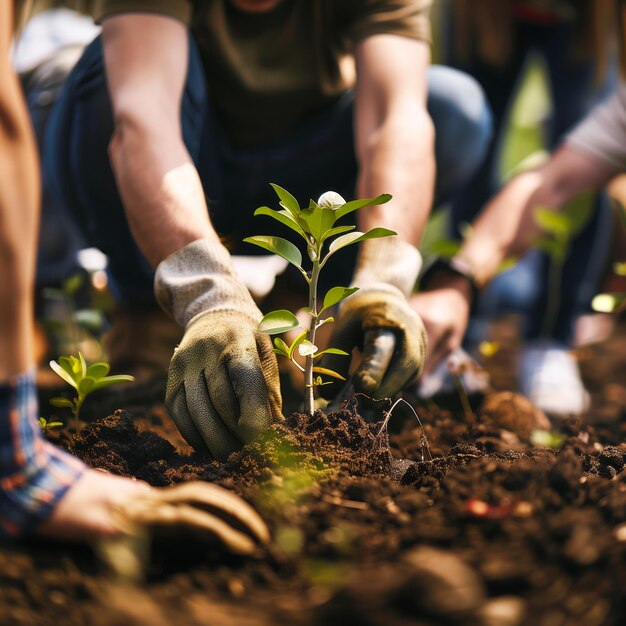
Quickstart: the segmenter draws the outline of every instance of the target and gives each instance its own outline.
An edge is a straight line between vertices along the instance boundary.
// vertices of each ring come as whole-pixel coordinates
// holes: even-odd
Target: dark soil
[[[145,586],[121,585],[85,548],[46,545],[32,541],[0,546],[0,624],[107,624],[349,625],[612,626],[626,624],[626,443],[626,330],[622,327],[611,341],[584,352],[581,366],[593,394],[593,407],[585,420],[570,420],[557,425],[565,440],[558,450],[531,446],[531,430],[546,426],[545,418],[520,396],[504,391],[473,399],[475,416],[465,416],[455,398],[423,404],[408,396],[424,424],[433,460],[422,447],[421,431],[407,406],[397,405],[386,432],[380,430],[387,404],[362,412],[377,415],[375,423],[366,423],[356,412],[364,408],[357,397],[329,416],[318,412],[313,418],[296,413],[222,464],[193,452],[180,438],[159,401],[163,385],[154,385],[125,403],[122,394],[115,398],[124,409],[86,425],[74,443],[66,433],[52,435],[91,465],[161,486],[191,479],[210,480],[233,490],[255,505],[270,525],[274,540],[270,548],[251,559],[233,558],[213,546],[205,548],[196,544],[155,545]],[[511,362],[516,346],[507,343],[488,366],[499,389],[511,388]],[[98,401],[89,411],[95,415],[105,403]]]

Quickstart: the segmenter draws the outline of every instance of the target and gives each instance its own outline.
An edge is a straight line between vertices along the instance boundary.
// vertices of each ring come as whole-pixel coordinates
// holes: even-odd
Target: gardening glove
[[[207,482],[196,481],[159,489],[152,489],[144,495],[125,500],[117,504],[113,512],[114,517],[121,529],[129,534],[144,529],[156,535],[168,530],[167,537],[178,533],[183,537],[188,537],[191,530],[196,536],[215,539],[231,552],[235,554],[245,555],[253,553],[259,544],[267,544],[270,538],[268,528],[256,511],[244,500],[227,490]]]
[[[256,331],[262,315],[232,266],[229,253],[221,244],[197,240],[173,254],[159,264],[155,277],[155,294],[160,304],[185,330],[181,343],[176,349],[169,367],[166,395],[166,404],[182,435],[197,450],[207,450],[221,461],[269,426],[273,420],[282,419],[278,367],[269,336]]]
[[[407,382],[416,378],[423,365],[426,349],[426,336],[423,324],[419,316],[410,306],[407,297],[411,292],[421,267],[421,255],[415,247],[395,237],[370,240],[363,242],[353,282],[358,291],[341,303],[338,318],[329,345],[350,353],[355,346],[361,350],[362,360],[352,377],[355,392],[361,391],[375,398],[389,397],[401,390]],[[335,355],[326,355],[321,364],[347,377],[349,367],[349,358]]]

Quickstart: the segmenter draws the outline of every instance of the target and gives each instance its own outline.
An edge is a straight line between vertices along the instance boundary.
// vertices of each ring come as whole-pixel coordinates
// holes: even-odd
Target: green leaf
[[[320,245],[329,238],[340,234],[354,230],[357,227],[354,225],[346,225],[342,226],[339,226],[332,228],[325,233],[320,240]]]
[[[294,196],[286,190],[278,185],[273,183],[270,183],[280,200],[280,204],[292,214],[294,218],[300,214],[301,210],[298,202]]]
[[[313,384],[315,386],[322,386],[326,385],[333,384],[333,381],[328,381],[324,382],[320,376],[319,376],[314,379]]]
[[[78,392],[80,396],[87,396],[91,392],[94,387],[96,382],[92,377],[86,377],[79,381],[78,388]]]
[[[52,422],[47,422],[45,428],[48,429],[59,428],[63,426],[63,423],[61,422],[54,421]]]
[[[71,400],[61,397],[54,397],[49,400],[50,405],[59,408],[73,408],[74,404]]]
[[[86,375],[97,380],[105,376],[109,373],[110,369],[109,363],[102,362],[93,362],[87,369]]]
[[[273,341],[275,348],[275,352],[282,354],[285,356],[289,356],[289,347],[283,339],[279,337],[275,337]]]
[[[533,242],[533,247],[546,253],[550,256],[554,258],[558,258],[562,255],[563,247],[559,241],[552,239],[544,237],[540,237]]]
[[[77,389],[77,384],[72,375],[65,370],[60,364],[53,360],[50,360],[49,364],[53,371],[67,383],[73,387],[73,388]],[[63,358],[61,356],[60,360]]]
[[[332,242],[329,247],[329,251],[324,260],[324,262],[333,254],[344,247],[370,239],[386,237],[396,235],[396,232],[388,229],[378,227],[380,228],[374,228],[364,233],[357,231],[346,234],[339,237]]]
[[[451,258],[459,252],[461,246],[461,242],[450,239],[443,238],[431,242],[428,246],[428,255],[433,255],[445,258]]]
[[[320,314],[325,310],[331,307],[345,299],[360,289],[357,287],[351,288],[338,286],[330,289],[328,291],[324,297],[323,304],[323,308],[321,309]]]
[[[79,288],[83,285],[84,281],[84,276],[80,273],[76,273],[71,276],[62,282],[62,289],[64,293],[71,296],[77,292]]]
[[[80,370],[80,364],[77,358],[73,356],[60,356],[58,362],[61,367],[77,382],[80,378],[79,374]]]
[[[615,262],[613,265],[613,271],[616,275],[621,276],[626,276],[626,262]]]
[[[317,366],[313,367],[313,373],[324,375],[344,381],[347,380],[343,376],[333,370]]]
[[[96,381],[95,382],[91,390],[91,391],[95,391],[106,387],[124,382],[131,382],[135,380],[134,376],[128,375],[114,375],[112,376],[107,376]]]
[[[336,220],[337,211],[329,208],[323,208],[316,205],[311,209],[304,210],[301,214],[301,218],[307,223],[308,230],[315,240],[319,243],[324,235],[331,229]]]
[[[566,217],[569,225],[569,236],[572,237],[576,234],[586,225],[592,214],[595,208],[595,192],[586,191],[578,194],[561,207],[560,213]]]
[[[296,232],[308,243],[308,240],[305,232],[301,225],[294,218],[289,211],[285,210],[277,211],[266,206],[264,206],[257,209],[254,214],[255,216],[264,215],[269,216]]]
[[[316,346],[311,342],[307,340],[302,340],[298,346],[298,352],[302,357],[306,357],[314,355],[318,350],[317,346]]]
[[[288,356],[292,360],[294,352],[299,345],[305,340],[308,335],[309,330],[305,330],[296,337],[289,348]]]
[[[594,310],[599,312],[610,313],[626,308],[626,293],[602,293],[595,296],[592,301],[591,305]]]
[[[296,246],[284,238],[272,236],[251,236],[242,241],[256,245],[282,257],[302,271],[304,271],[301,266],[302,262],[302,255]]]
[[[368,199],[353,200],[347,203],[335,211],[337,220],[349,213],[357,210],[366,206],[371,206],[383,204],[389,201],[393,197],[389,194],[382,194],[374,198]]]
[[[285,332],[299,326],[299,322],[296,316],[291,312],[287,310],[277,310],[269,313],[263,317],[256,329],[260,332],[272,335]]]
[[[78,351],[79,358],[80,370],[79,368],[80,377],[83,378],[87,375],[87,367],[86,362],[82,353],[83,352]]]
[[[334,317],[331,316],[322,320],[319,320],[316,326],[316,328],[318,328],[325,324],[335,322]]]
[[[539,208],[535,210],[534,215],[535,220],[540,227],[544,230],[552,233],[558,237],[564,237],[569,235],[572,230],[570,222],[566,215],[552,211],[553,210]]]
[[[102,329],[104,322],[104,317],[101,311],[93,309],[80,309],[75,312],[75,321],[82,326],[95,331],[98,331]]]
[[[347,352],[343,350],[336,348],[328,348],[324,350],[315,354],[315,358],[321,357],[322,355],[327,354],[340,355],[345,356],[349,356],[351,355]]]

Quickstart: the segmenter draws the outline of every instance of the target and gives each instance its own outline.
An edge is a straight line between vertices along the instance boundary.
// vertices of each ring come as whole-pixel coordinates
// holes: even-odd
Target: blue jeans
[[[347,198],[354,198],[357,173],[353,132],[353,94],[349,92],[307,121],[290,136],[261,147],[243,148],[235,146],[224,133],[213,109],[196,43],[190,38],[189,64],[181,111],[183,139],[202,180],[212,221],[217,231],[226,237],[235,252],[245,251],[239,243],[246,235],[270,232],[270,220],[252,219],[253,210],[264,204],[276,207],[277,201],[269,183],[274,182],[286,188],[302,202],[332,188]],[[109,257],[111,278],[118,300],[130,307],[154,304],[152,289],[153,273],[132,239],[106,151],[113,131],[111,106],[105,82],[101,41],[98,37],[87,49],[69,77],[51,115],[43,155],[44,177],[57,198],[75,217],[90,244],[99,248]],[[473,79],[458,71],[441,67],[429,69],[428,108],[436,129],[436,157],[437,165],[436,204],[448,201],[462,188],[482,161],[491,136],[491,116],[481,89]],[[335,269],[326,271],[336,285],[349,281],[353,260],[347,253],[342,259],[339,252]],[[247,245],[245,254],[254,254],[257,248]]]
[[[467,72],[476,79],[484,89],[494,116],[494,139],[482,164],[463,193],[452,205],[452,235],[458,237],[461,224],[472,220],[498,188],[499,147],[509,108],[529,52],[538,51],[543,55],[551,87],[553,111],[545,130],[548,146],[552,149],[556,147],[566,132],[588,112],[594,104],[606,97],[616,84],[615,68],[611,66],[603,84],[597,84],[593,59],[579,59],[573,51],[576,40],[576,28],[569,22],[548,26],[541,26],[520,21],[514,22],[515,33],[510,34],[516,42],[506,63],[496,67],[481,60],[476,50],[470,50],[467,58],[461,58],[454,47],[456,39],[450,20],[448,38],[447,62],[452,66]],[[560,306],[548,338],[564,343],[571,343],[576,318],[589,308],[589,303],[597,291],[609,247],[611,214],[606,194],[595,196],[595,209],[588,223],[574,239],[561,276]],[[526,340],[540,339],[550,291],[548,281],[550,259],[546,254],[534,252],[511,270],[497,277],[486,290],[477,309],[478,317],[484,321],[499,312],[514,312],[522,315],[522,332]],[[482,326],[474,326],[478,340],[482,334]]]

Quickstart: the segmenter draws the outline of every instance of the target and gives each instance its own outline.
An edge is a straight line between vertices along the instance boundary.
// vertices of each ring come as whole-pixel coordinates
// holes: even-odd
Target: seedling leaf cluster
[[[106,362],[100,361],[92,363],[88,366],[82,353],[78,351],[78,356],[60,356],[58,362],[52,359],[49,364],[55,373],[75,390],[76,394],[72,399],[61,397],[55,397],[50,400],[51,405],[60,408],[69,408],[74,416],[76,424],[76,433],[79,429],[79,416],[82,405],[89,394],[103,388],[120,383],[133,381],[134,377],[127,374],[108,376],[111,367]]]
[[[345,216],[364,207],[383,204],[392,199],[388,193],[369,199],[363,199],[347,202],[336,192],[326,192],[316,202],[311,199],[307,207],[302,207],[293,195],[278,185],[272,184],[281,208],[277,210],[264,206],[255,210],[255,216],[268,216],[292,230],[304,242],[310,265],[308,270],[303,267],[303,256],[299,248],[292,242],[282,237],[263,235],[248,237],[244,241],[258,246],[283,258],[298,269],[308,286],[308,306],[305,311],[310,315],[310,324],[290,344],[278,336],[274,340],[274,352],[289,359],[305,376],[305,411],[312,415],[314,410],[314,387],[330,384],[321,377],[345,380],[339,373],[315,364],[325,354],[349,356],[345,351],[334,348],[319,350],[315,343],[317,330],[323,325],[334,321],[332,316],[323,317],[330,309],[356,292],[359,288],[337,286],[330,288],[319,303],[318,284],[321,271],[336,252],[348,246],[367,240],[395,235],[394,231],[384,228],[374,228],[366,232],[357,231],[355,224],[335,225]],[[281,334],[299,327],[301,323],[293,312],[283,309],[267,313],[260,322],[258,331],[272,335]],[[297,357],[304,358],[304,364],[300,363]]]

